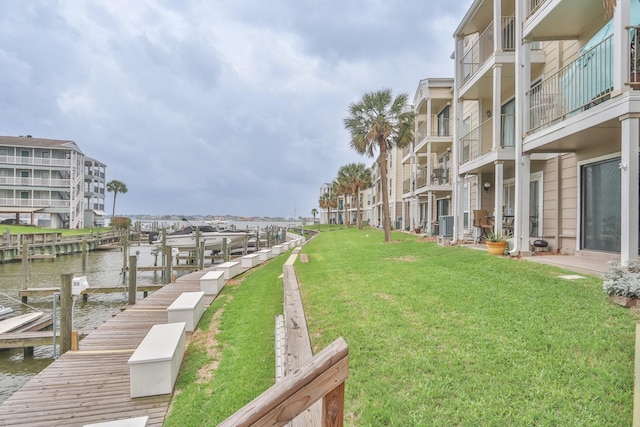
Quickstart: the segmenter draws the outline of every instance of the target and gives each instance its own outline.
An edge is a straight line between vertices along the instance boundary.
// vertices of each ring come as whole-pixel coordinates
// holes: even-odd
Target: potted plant
[[[509,234],[505,234],[498,232],[493,232],[488,235],[485,241],[487,248],[488,253],[492,255],[500,255],[504,254],[507,243],[507,239],[511,236]]]
[[[640,298],[640,265],[635,262],[629,262],[626,266],[613,261],[609,261],[609,271],[604,273],[603,291],[610,296],[612,302],[627,307],[636,306],[638,298]]]

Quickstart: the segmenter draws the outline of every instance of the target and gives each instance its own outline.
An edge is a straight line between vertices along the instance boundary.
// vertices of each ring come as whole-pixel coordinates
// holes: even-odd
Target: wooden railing
[[[339,427],[343,425],[344,413],[344,383],[348,376],[348,346],[343,338],[339,338],[317,354],[299,369],[285,377],[223,422],[219,426],[235,427],[242,426],[281,426],[291,421],[317,401],[322,399],[322,418],[321,425],[327,427]]]

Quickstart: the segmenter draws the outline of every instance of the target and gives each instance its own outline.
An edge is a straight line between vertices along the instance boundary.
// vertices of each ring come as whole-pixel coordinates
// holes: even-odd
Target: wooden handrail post
[[[338,427],[343,425],[344,412],[344,383],[348,376],[348,345],[341,336],[331,344],[317,354],[299,369],[285,377],[224,421],[219,426],[233,427],[248,426],[283,426],[298,416],[318,400],[323,399],[323,426],[332,427]]]

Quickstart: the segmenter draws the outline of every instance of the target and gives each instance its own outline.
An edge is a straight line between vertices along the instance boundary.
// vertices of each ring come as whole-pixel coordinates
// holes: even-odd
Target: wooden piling
[[[136,275],[137,269],[137,257],[134,255],[129,256],[129,277],[128,300],[128,304],[133,305],[136,303],[136,288],[137,288],[136,284],[137,274]]]
[[[60,334],[60,354],[63,354],[71,349],[72,310],[72,284],[73,274],[66,273],[61,275],[60,311],[60,325],[61,329]]]

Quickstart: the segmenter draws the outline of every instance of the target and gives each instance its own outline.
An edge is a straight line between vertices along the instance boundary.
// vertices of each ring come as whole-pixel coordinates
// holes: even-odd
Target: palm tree
[[[342,196],[344,201],[343,206],[344,215],[343,220],[344,225],[348,227],[349,226],[348,209],[349,204],[348,201],[348,197],[351,193],[350,187],[348,181],[339,176],[339,177],[334,180],[332,184],[332,193],[338,196]]]
[[[112,217],[112,221],[115,216],[115,210],[117,194],[120,193],[124,194],[128,192],[128,188],[127,188],[126,184],[118,180],[112,180],[108,182],[106,187],[108,192],[113,192],[114,194],[113,201]]]
[[[334,193],[324,193],[319,200],[319,206],[323,209],[328,209],[328,223],[331,224],[331,209],[337,207],[337,199]]]
[[[364,163],[351,163],[341,167],[338,172],[338,181],[345,182],[349,195],[355,199],[356,207],[356,218],[358,229],[362,229],[362,225],[360,215],[360,191],[371,186],[371,173]]]
[[[413,140],[414,122],[414,114],[411,109],[407,108],[408,94],[403,93],[393,98],[391,90],[386,89],[376,92],[365,93],[361,101],[349,105],[350,116],[344,120],[344,124],[351,134],[351,147],[358,153],[373,157],[375,150],[379,150],[379,162],[381,177],[383,209],[383,225],[385,242],[391,242],[391,227],[389,211],[387,170],[387,151],[394,147],[405,147]]]
[[[363,163],[355,164],[354,193],[356,200],[357,207],[356,209],[357,221],[358,229],[362,229],[361,209],[360,196],[360,192],[365,189],[371,187],[372,181],[371,170]]]
[[[313,217],[313,221],[315,225],[315,218],[318,212],[317,209],[313,208],[311,211]]]

